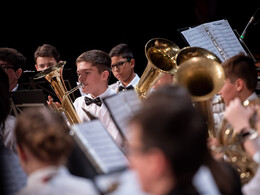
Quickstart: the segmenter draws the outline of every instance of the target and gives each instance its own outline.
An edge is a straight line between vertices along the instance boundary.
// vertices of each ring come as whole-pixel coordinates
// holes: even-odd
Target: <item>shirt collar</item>
[[[101,94],[94,98],[100,97],[98,98],[101,98],[101,100],[106,97],[117,93],[112,89],[111,89],[109,86],[105,92]],[[93,98],[90,94],[86,94],[87,97],[92,98]]]
[[[258,98],[257,94],[254,92],[246,99],[250,101]]]
[[[120,81],[116,81],[118,82],[118,86],[120,86],[127,87],[131,85],[135,87],[138,83],[140,79],[137,73],[135,73],[135,75],[133,79],[131,81],[127,86],[123,86],[123,85]]]

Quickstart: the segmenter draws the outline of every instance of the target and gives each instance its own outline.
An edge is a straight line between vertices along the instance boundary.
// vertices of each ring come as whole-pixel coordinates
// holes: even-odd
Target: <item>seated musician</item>
[[[187,91],[179,86],[165,86],[152,93],[144,102],[142,107],[130,120],[128,132],[129,132],[129,158],[132,168],[137,171],[138,177],[143,190],[151,194],[242,194],[239,176],[232,167],[223,162],[219,162],[213,159],[207,147],[207,127],[199,112],[195,109]],[[201,177],[201,173],[207,175],[206,181]]]
[[[35,66],[36,70],[38,71],[42,71],[60,62],[60,54],[58,50],[53,46],[49,44],[44,44],[40,46],[39,45],[34,54]]]
[[[100,120],[104,126],[115,140],[119,143],[121,142],[121,138],[119,133],[114,123],[111,118],[109,113],[105,105],[103,104],[102,99],[106,97],[117,93],[115,91],[108,87],[108,82],[111,74],[110,70],[111,60],[108,54],[102,51],[98,50],[91,50],[81,54],[76,60],[78,78],[78,82],[83,85],[82,90],[83,93],[86,93],[86,95],[77,98],[74,102],[74,106],[79,117],[82,122],[91,120],[84,110],[84,109],[92,115]]]

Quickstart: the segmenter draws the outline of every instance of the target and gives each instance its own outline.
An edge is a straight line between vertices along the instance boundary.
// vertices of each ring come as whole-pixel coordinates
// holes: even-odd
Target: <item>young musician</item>
[[[72,136],[69,133],[69,129],[63,117],[58,113],[51,110],[47,107],[24,109],[23,114],[19,115],[15,128],[15,132],[17,143],[17,150],[21,166],[28,175],[27,185],[18,193],[19,195],[28,194],[91,194],[95,195],[97,193],[92,182],[84,178],[71,175],[64,165],[71,151],[73,144]]]
[[[19,52],[15,49],[11,48],[0,48],[0,68],[4,69],[7,74],[9,78],[9,86],[10,86],[9,90],[11,91],[15,91],[20,89],[19,82],[20,81],[18,81],[22,74],[24,66],[26,65],[26,58]]]
[[[104,98],[117,93],[115,91],[108,87],[108,83],[110,76],[110,70],[111,60],[108,54],[102,51],[98,50],[91,50],[81,54],[76,60],[78,78],[78,82],[83,85],[82,90],[83,93],[86,93],[86,95],[77,98],[74,103],[75,108],[78,115],[81,121],[89,121],[90,119],[84,110],[85,110],[95,117],[96,117],[102,122],[104,126],[108,131],[114,139],[120,142],[121,139],[117,129],[114,124],[106,107],[102,101],[103,97]]]
[[[202,117],[194,107],[188,93],[184,88],[177,86],[164,86],[154,92],[145,100],[143,105],[139,111],[130,119],[129,126],[129,158],[132,168],[136,170],[143,190],[151,194],[159,194],[163,195],[170,194],[241,194],[241,189],[239,177],[234,170],[226,164],[215,161],[212,157],[207,147],[207,127]],[[201,174],[207,177],[206,182],[201,176]]]
[[[38,71],[42,71],[56,64],[60,61],[60,54],[58,50],[53,46],[49,44],[44,44],[40,46],[36,49],[36,50],[34,54],[35,66],[36,70]]]
[[[257,94],[255,92],[256,87],[257,83],[257,72],[256,67],[254,62],[250,57],[243,54],[239,54],[230,58],[222,63],[222,66],[224,70],[225,76],[225,81],[223,86],[219,92],[223,101],[224,101],[225,106],[228,106],[230,101],[234,100],[236,97],[240,99],[241,102],[244,102],[246,100],[252,100],[258,98]],[[220,124],[223,119],[223,112],[221,112],[217,114],[214,114],[215,123]]]
[[[134,72],[135,62],[133,55],[133,54],[127,44],[122,43],[117,45],[113,48],[111,50],[109,53],[112,62],[111,65],[112,72],[115,77],[118,81],[110,86],[113,90],[117,91],[117,92],[126,90],[131,89],[137,85],[140,79],[138,75]]]

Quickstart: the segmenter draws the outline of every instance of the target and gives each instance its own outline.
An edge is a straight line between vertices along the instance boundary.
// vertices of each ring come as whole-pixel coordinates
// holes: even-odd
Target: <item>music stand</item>
[[[42,89],[45,95],[45,99],[47,100],[49,95],[55,100],[53,101],[59,101],[58,97],[57,96],[52,88],[51,84],[44,78],[39,79],[35,80],[34,77],[35,75],[39,73],[39,72],[27,70],[23,72],[22,76],[19,80],[19,84],[23,90],[24,89],[30,90],[33,89]],[[63,79],[65,84],[68,91],[77,86],[77,79],[75,74],[71,74],[74,72],[70,69],[63,69]],[[80,96],[80,94],[79,90],[77,90],[69,95],[74,102],[76,98]]]
[[[17,115],[22,112],[23,109],[31,107],[39,107],[46,106],[47,104],[43,90],[39,89],[36,89],[32,90],[21,90],[15,91],[10,93],[11,111],[15,116],[19,116]]]

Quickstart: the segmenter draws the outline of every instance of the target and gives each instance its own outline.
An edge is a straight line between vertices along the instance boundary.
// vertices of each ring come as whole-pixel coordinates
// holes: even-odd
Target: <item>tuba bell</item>
[[[147,97],[147,93],[151,88],[158,80],[164,73],[174,74],[177,70],[176,66],[175,65],[175,59],[174,61],[175,56],[180,49],[177,45],[170,41],[166,39],[160,38],[155,38],[148,41],[145,46],[145,54],[148,61],[148,63],[135,89],[138,94],[140,99],[143,99]]]
[[[67,119],[71,126],[72,125],[78,123],[80,123],[80,120],[76,112],[71,99],[69,95],[81,87],[80,84],[76,87],[69,91],[67,91],[66,86],[64,82],[62,74],[63,68],[66,63],[66,61],[62,61],[55,65],[54,65],[43,71],[34,76],[34,79],[39,79],[45,77],[45,78],[51,85],[61,103],[61,108],[56,108],[59,112],[63,112],[65,115]]]
[[[221,62],[217,56],[211,52],[202,48],[196,47],[185,47],[176,55],[175,59],[178,69],[175,75],[175,83],[182,85],[187,88],[190,94],[196,108],[200,110],[204,117],[205,117],[208,128],[209,137],[216,137],[216,134],[212,109],[212,97],[217,94],[224,84],[224,71],[220,63]]]

